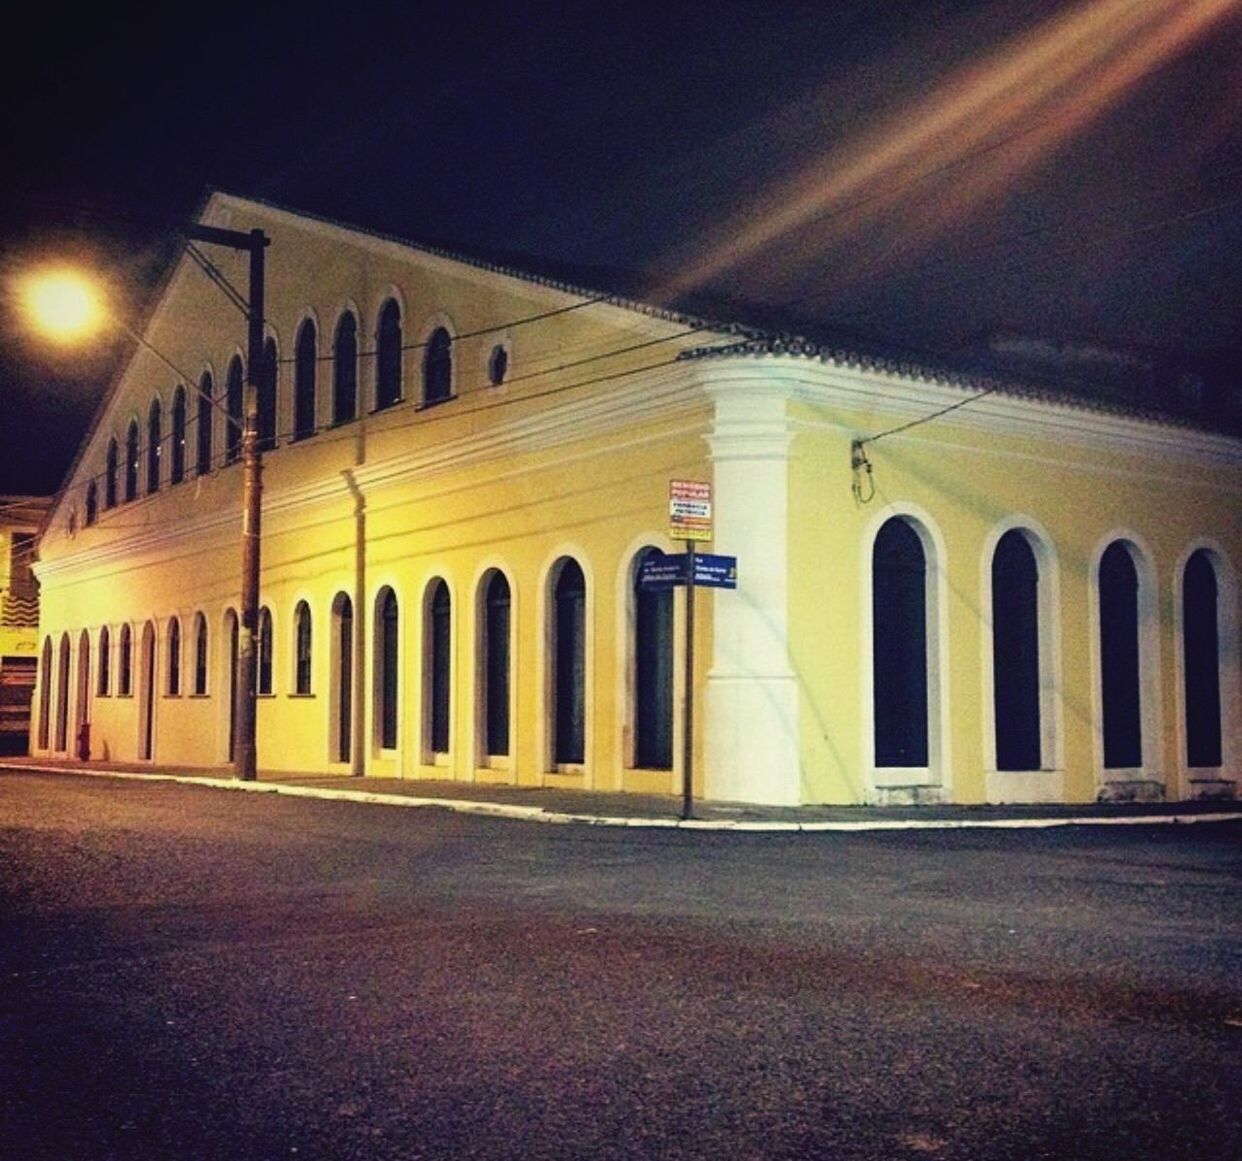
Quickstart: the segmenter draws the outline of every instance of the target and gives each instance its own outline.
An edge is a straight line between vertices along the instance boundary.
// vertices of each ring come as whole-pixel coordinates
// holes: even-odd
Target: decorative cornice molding
[[[761,358],[698,362],[702,389],[715,399],[734,394],[778,394],[790,401],[824,409],[891,416],[898,421],[930,418],[936,411],[959,404],[952,412],[934,420],[939,425],[1031,438],[1122,453],[1153,455],[1219,467],[1242,468],[1242,439],[1202,431],[1173,423],[1091,410],[1063,400],[1056,401],[992,392],[973,400],[984,388],[970,390],[935,379],[911,379],[889,371],[814,362],[804,358],[768,356]],[[819,424],[800,418],[797,426],[833,428],[866,440],[877,435],[827,417]],[[916,429],[891,438],[920,438]]]

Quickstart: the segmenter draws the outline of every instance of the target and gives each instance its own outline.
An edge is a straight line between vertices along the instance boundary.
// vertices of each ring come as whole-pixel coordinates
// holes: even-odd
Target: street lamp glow
[[[72,270],[61,269],[45,271],[29,276],[22,285],[22,296],[27,314],[40,332],[60,343],[72,343],[88,336],[100,328],[104,320],[104,312],[101,300],[96,290],[84,276]]]

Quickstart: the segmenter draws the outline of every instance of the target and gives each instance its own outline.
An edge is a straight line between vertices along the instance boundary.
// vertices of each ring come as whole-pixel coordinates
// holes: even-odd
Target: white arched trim
[[[1242,778],[1242,728],[1238,708],[1242,703],[1242,625],[1239,621],[1238,575],[1222,545],[1214,538],[1199,538],[1186,546],[1175,562],[1173,577],[1175,643],[1174,656],[1178,795],[1184,799],[1216,795],[1233,797]],[[1214,570],[1217,589],[1217,630],[1221,731],[1221,766],[1217,768],[1192,768],[1188,766],[1185,649],[1185,571],[1191,557],[1198,551],[1205,551]]]
[[[897,501],[877,511],[864,530],[860,548],[861,701],[862,751],[867,779],[867,798],[874,802],[912,802],[945,801],[951,799],[949,708],[949,669],[947,548],[943,537],[928,511],[915,504]],[[873,577],[874,544],[883,525],[896,517],[910,525],[922,544],[926,568],[927,709],[928,763],[926,767],[876,767],[875,760]]]
[[[1064,679],[1061,637],[1060,561],[1050,534],[1040,522],[1027,514],[1014,514],[996,523],[985,536],[980,561],[981,675],[984,766],[987,802],[1056,802],[1064,799]],[[1040,741],[1041,767],[1039,771],[998,771],[995,710],[992,570],[996,549],[1001,539],[1014,529],[1021,533],[1034,554],[1038,575],[1037,620],[1038,625]]]
[[[1161,770],[1163,741],[1162,685],[1159,658],[1160,643],[1158,585],[1154,554],[1146,540],[1130,528],[1120,527],[1109,531],[1096,542],[1089,557],[1088,602],[1089,606],[1093,752],[1100,798],[1163,797],[1166,791]],[[1141,737],[1141,763],[1136,767],[1104,768],[1103,701],[1101,641],[1100,566],[1104,554],[1114,542],[1121,542],[1129,551],[1138,579],[1139,714]]]

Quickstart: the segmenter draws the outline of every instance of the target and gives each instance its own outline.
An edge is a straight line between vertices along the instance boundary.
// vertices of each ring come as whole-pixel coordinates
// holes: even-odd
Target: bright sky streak
[[[1017,179],[1104,115],[1159,68],[1196,44],[1224,19],[1242,10],[1242,0],[1087,0],[1006,43],[979,64],[958,71],[911,108],[899,109],[884,125],[855,142],[817,158],[725,224],[705,254],[683,255],[658,295],[666,301],[711,282],[797,230],[809,232],[800,250],[818,260],[833,243],[887,223],[887,260],[925,248],[942,232],[965,219],[975,208],[1010,191]],[[929,208],[925,202],[893,228],[894,213],[906,192],[939,175],[952,176],[945,191]]]

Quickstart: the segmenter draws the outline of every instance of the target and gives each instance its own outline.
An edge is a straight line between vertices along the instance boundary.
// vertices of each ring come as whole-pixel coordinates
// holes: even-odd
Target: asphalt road
[[[7,1160],[555,1158],[1134,1158],[1237,1159],[1242,1147],[1242,825],[848,835],[751,835],[542,826],[425,811],[228,793],[182,786],[5,773],[0,779],[0,1154]]]

